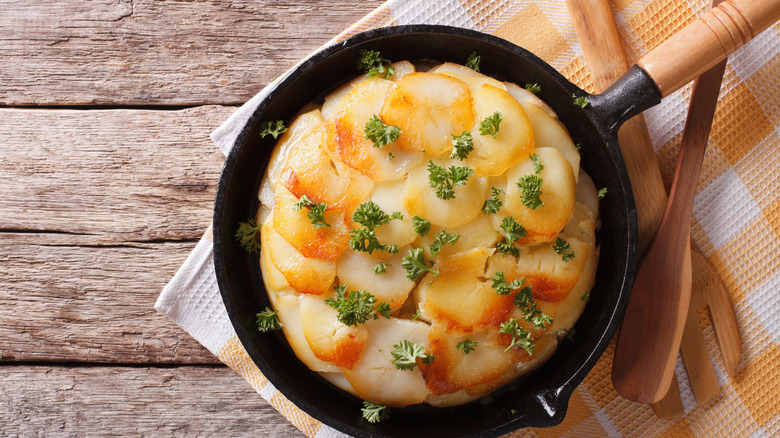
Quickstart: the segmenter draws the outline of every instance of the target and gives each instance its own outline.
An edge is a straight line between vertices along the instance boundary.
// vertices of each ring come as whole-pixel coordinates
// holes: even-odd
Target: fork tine
[[[698,320],[698,311],[702,306],[692,304],[701,302],[700,299],[693,299],[689,310],[681,343],[681,351],[686,369],[696,400],[699,405],[704,405],[718,395],[719,387],[709,353]],[[701,284],[695,281],[692,290],[692,296],[696,294],[700,295],[704,292],[700,289]]]

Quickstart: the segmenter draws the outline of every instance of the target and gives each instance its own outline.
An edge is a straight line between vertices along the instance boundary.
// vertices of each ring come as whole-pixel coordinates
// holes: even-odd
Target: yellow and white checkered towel
[[[715,266],[735,304],[744,350],[737,377],[726,376],[708,316],[700,318],[721,388],[720,395],[706,406],[697,406],[680,359],[677,368],[686,414],[682,418],[661,421],[648,406],[621,399],[612,386],[610,376],[613,353],[611,346],[572,396],[565,422],[555,428],[518,430],[517,436],[687,436],[706,437],[741,436],[761,437],[780,436],[780,207],[780,25],[773,26],[730,57],[693,209],[693,240]],[[491,33],[529,49],[584,89],[594,91],[564,0],[390,0],[330,42],[334,43],[362,30],[385,26],[420,23],[453,25]],[[176,275],[165,288],[155,306],[246,379],[270,403],[308,436],[339,436],[343,435],[311,418],[285,399],[262,375],[241,346],[225,312],[216,283],[212,258],[212,241],[210,228]],[[613,0],[613,10],[631,62],[706,11],[708,0]],[[690,95],[689,85],[644,114],[665,179],[671,180]],[[264,94],[263,90],[211,135],[215,142],[226,154],[243,123]]]

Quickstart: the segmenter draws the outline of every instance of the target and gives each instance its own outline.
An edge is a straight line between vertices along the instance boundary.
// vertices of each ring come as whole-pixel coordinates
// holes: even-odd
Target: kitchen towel
[[[718,397],[705,406],[697,406],[680,359],[676,366],[686,414],[674,420],[659,420],[648,405],[631,402],[616,394],[610,377],[614,342],[573,394],[564,423],[551,429],[523,429],[510,436],[624,436],[767,437],[780,435],[780,207],[780,79],[780,25],[773,26],[730,57],[693,208],[692,239],[719,272],[734,303],[743,343],[743,352],[737,376],[726,375],[707,311],[699,315],[721,389]],[[478,30],[499,36],[530,50],[587,91],[595,91],[564,0],[390,0],[331,41],[329,45],[366,29],[403,24],[445,24]],[[308,437],[343,436],[307,415],[280,394],[258,370],[240,344],[225,312],[215,278],[212,254],[212,236],[210,227],[170,283],[164,288],[155,306],[242,376],[270,403]],[[613,10],[631,63],[708,9],[708,0],[613,0]],[[671,181],[690,95],[690,85],[664,99],[660,105],[644,113],[665,180]],[[226,155],[246,119],[264,95],[265,89],[241,108],[211,135],[215,143]]]

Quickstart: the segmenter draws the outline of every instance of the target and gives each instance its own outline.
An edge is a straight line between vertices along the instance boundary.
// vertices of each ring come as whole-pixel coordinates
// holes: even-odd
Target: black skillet
[[[636,214],[629,181],[617,142],[616,131],[623,121],[660,102],[662,93],[646,72],[636,66],[602,95],[588,95],[530,52],[504,40],[475,31],[445,26],[412,25],[377,29],[362,33],[313,55],[281,79],[260,104],[243,129],[227,159],[219,183],[214,212],[214,255],[218,284],[230,319],[242,344],[261,371],[282,394],[311,416],[334,428],[353,436],[447,437],[466,436],[496,436],[524,427],[550,427],[562,422],[572,392],[597,362],[615,333],[624,312],[635,274],[637,251]],[[317,102],[343,82],[358,75],[355,66],[360,49],[379,50],[386,59],[432,60],[464,63],[471,52],[481,54],[481,71],[498,79],[520,84],[537,83],[542,87],[539,96],[556,111],[576,143],[581,143],[581,164],[599,188],[608,187],[608,195],[601,203],[600,261],[591,298],[577,324],[574,341],[562,341],[553,357],[545,365],[481,400],[451,408],[433,408],[423,404],[392,410],[389,421],[371,425],[361,418],[362,401],[337,388],[303,365],[295,356],[281,332],[262,334],[257,331],[254,316],[269,304],[259,268],[258,256],[249,256],[233,239],[238,223],[254,216],[258,205],[257,190],[275,143],[271,137],[259,138],[260,122],[279,119],[289,121],[306,103]],[[590,102],[584,109],[573,104],[573,96],[587,96]],[[675,89],[664,89],[664,96]]]

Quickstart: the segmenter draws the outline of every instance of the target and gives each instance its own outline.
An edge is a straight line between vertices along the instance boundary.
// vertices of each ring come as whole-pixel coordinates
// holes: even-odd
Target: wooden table
[[[208,226],[223,156],[209,140],[209,133],[272,79],[377,6],[382,1],[328,0],[251,1],[247,0],[0,0],[0,435],[125,435],[302,436],[243,380],[173,323],[152,309],[157,297]]]

